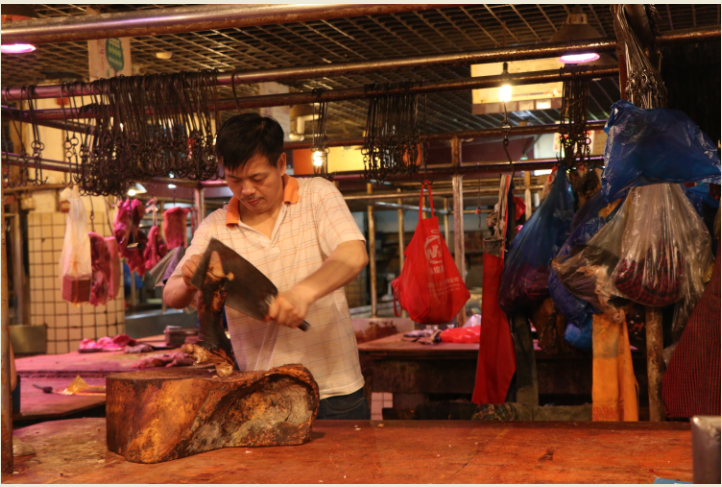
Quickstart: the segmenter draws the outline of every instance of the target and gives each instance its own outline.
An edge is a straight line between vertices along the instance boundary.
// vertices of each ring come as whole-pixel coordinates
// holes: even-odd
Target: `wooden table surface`
[[[304,483],[312,484],[339,483],[653,483],[656,477],[692,482],[693,475],[690,425],[677,423],[549,423],[454,421],[316,421],[311,442],[301,446],[252,448],[227,448],[164,463],[149,465],[131,463],[106,450],[104,418],[87,418],[42,423],[17,430],[15,434],[35,447],[38,455],[16,458],[14,470],[18,473],[1,477],[3,483]]]
[[[65,395],[54,393],[47,394],[32,385],[51,386],[55,392],[70,386],[72,378],[21,378],[21,394],[20,411],[13,413],[13,421],[23,421],[57,419],[105,404],[106,400],[106,395]],[[85,381],[90,385],[105,385],[105,378],[90,378]]]
[[[82,353],[75,352],[53,355],[41,355],[19,358],[15,361],[18,374],[21,378],[21,403],[20,412],[13,415],[14,420],[23,421],[57,419],[105,404],[106,400],[105,395],[74,395],[46,394],[32,385],[50,386],[57,390],[67,387],[76,376],[81,376],[89,385],[105,385],[105,377],[111,374],[138,370],[133,366],[145,357],[175,352],[180,349],[175,349],[137,354],[126,354],[121,351],[112,352]],[[165,344],[163,335],[141,339],[139,341],[156,345]]]
[[[68,377],[73,378],[78,375],[84,378],[89,377],[104,377],[110,374],[135,370],[134,365],[143,358],[175,352],[180,350],[180,348],[143,353],[126,354],[122,351],[87,353],[72,352],[63,354],[29,356],[16,359],[16,368],[19,375],[23,377]],[[164,345],[164,336],[160,335],[137,340],[140,342],[155,345]]]

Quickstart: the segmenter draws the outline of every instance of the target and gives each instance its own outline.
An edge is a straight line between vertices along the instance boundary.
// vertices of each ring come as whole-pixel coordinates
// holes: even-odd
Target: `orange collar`
[[[298,192],[299,186],[298,180],[287,175],[283,175],[283,204],[295,204],[299,201],[299,196]],[[240,222],[240,202],[234,195],[230,200],[227,211],[226,225],[238,225]]]

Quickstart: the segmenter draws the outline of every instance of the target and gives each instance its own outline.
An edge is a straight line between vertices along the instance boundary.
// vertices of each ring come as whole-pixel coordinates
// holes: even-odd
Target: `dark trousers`
[[[369,420],[371,417],[371,413],[363,392],[363,388],[355,392],[347,395],[329,397],[320,401],[318,419],[357,420]]]

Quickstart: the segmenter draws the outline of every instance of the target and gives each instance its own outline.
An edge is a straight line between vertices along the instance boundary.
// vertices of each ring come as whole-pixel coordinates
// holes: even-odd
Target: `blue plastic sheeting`
[[[567,237],[574,212],[573,200],[571,186],[563,168],[558,171],[549,195],[545,199],[514,239],[506,261],[499,294],[499,305],[505,312],[512,313],[517,307],[526,307],[548,296],[548,281],[552,258],[556,256]]]
[[[605,151],[605,168],[602,178],[602,191],[608,203],[625,195],[630,188],[663,182],[672,183],[695,182],[720,184],[720,161],[714,142],[682,111],[661,108],[645,110],[623,100],[615,103],[605,129],[608,135]]]

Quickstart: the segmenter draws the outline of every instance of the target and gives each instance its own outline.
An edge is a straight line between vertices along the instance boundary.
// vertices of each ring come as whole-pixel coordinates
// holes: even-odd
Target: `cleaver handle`
[[[306,330],[307,332],[310,327],[310,324],[306,321],[303,322],[303,323],[298,326],[298,328],[305,332]]]

